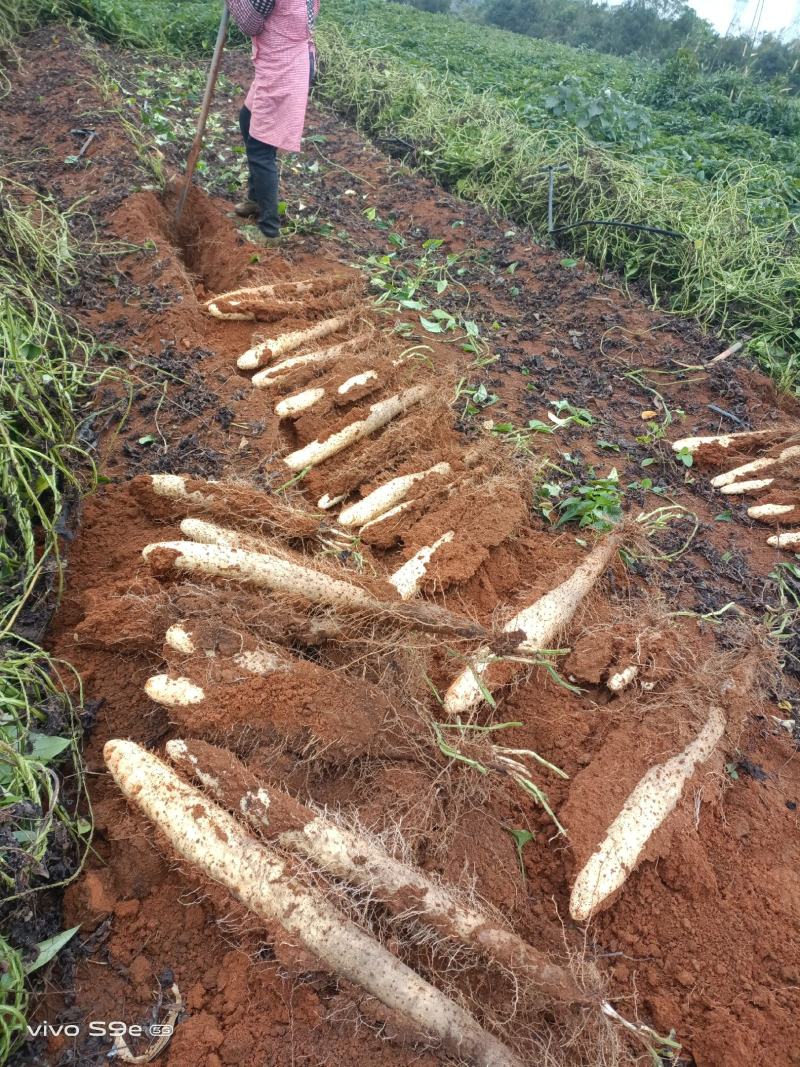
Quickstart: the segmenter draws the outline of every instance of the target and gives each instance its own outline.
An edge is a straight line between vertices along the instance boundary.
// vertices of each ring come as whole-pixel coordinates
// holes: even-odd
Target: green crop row
[[[779,198],[764,210],[761,193],[772,177],[771,166],[741,160],[706,183],[675,174],[667,181],[652,177],[637,159],[608,151],[580,130],[558,122],[536,125],[523,122],[516,109],[489,92],[476,93],[445,75],[390,59],[384,50],[361,48],[336,26],[328,23],[323,32],[324,74],[320,89],[325,100],[350,117],[362,130],[399,145],[413,164],[459,195],[528,226],[544,239],[547,235],[547,166],[564,166],[555,181],[554,213],[559,232],[558,241],[603,267],[610,266],[647,285],[655,304],[735,336],[746,332],[757,355],[787,387],[795,385],[800,367],[800,256],[797,215]],[[631,228],[642,224],[682,235],[668,236]],[[582,225],[587,220],[613,221],[622,226]]]
[[[634,150],[638,164],[655,179],[677,174],[708,182],[741,159],[774,166],[772,179],[760,198],[778,198],[800,214],[800,100],[787,94],[785,88],[749,79],[734,70],[703,74],[692,53],[680,53],[668,64],[617,58],[515,34],[445,16],[426,13],[382,0],[325,0],[323,25],[335,24],[352,47],[382,55],[414,69],[446,76],[449,84],[496,97],[514,109],[523,125],[534,127],[588,123],[581,128],[613,154],[625,159]],[[562,85],[576,82],[588,107],[560,115],[547,105]],[[646,138],[642,138],[642,111],[646,122]]]
[[[62,549],[66,505],[96,482],[95,464],[81,444],[84,407],[94,384],[93,349],[58,307],[62,294],[79,280],[68,218],[50,201],[6,178],[0,180],[0,386],[0,736],[0,926],[6,931],[16,928],[21,899],[56,884],[78,869],[88,844],[90,823],[77,812],[84,796],[77,715],[81,694],[80,681],[68,665],[55,660],[36,644],[60,591],[63,570]],[[0,938],[0,1064],[24,1037],[27,975],[48,961],[74,931],[68,931],[34,944],[15,946],[10,932]]]

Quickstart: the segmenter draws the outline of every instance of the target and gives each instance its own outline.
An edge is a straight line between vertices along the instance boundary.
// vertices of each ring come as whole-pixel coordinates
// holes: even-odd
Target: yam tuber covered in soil
[[[345,328],[353,320],[353,312],[325,319],[306,329],[291,331],[266,340],[249,349],[238,358],[237,365],[241,370],[255,370],[280,357],[286,355],[300,347],[331,335]]]
[[[297,372],[304,368],[307,376],[344,356],[360,349],[371,339],[371,334],[363,333],[343,342],[309,353],[289,357],[258,371],[251,380],[253,385],[259,388],[270,388],[289,376],[293,379],[297,376]]]
[[[482,1067],[522,1067],[521,1061],[501,1042],[482,1028],[470,1014],[427,982],[334,908],[321,893],[295,875],[275,851],[253,839],[236,819],[183,780],[155,756],[130,741],[112,740],[105,745],[104,756],[108,769],[124,795],[141,809],[181,858],[196,867],[206,877],[224,887],[249,910],[265,921],[278,923],[329,970],[358,985],[413,1024],[414,1028],[442,1042],[449,1052]]]
[[[212,317],[229,321],[252,321],[258,318],[259,306],[272,306],[277,302],[295,303],[299,297],[311,295],[316,296],[346,287],[353,279],[345,275],[328,274],[306,280],[277,282],[241,288],[222,293],[207,300],[204,304],[204,308]]]
[[[597,544],[573,573],[564,582],[512,617],[503,629],[507,633],[522,631],[524,638],[517,648],[520,655],[532,654],[549,647],[568,626],[578,606],[592,589],[609,564],[623,540],[622,532],[617,528]],[[453,717],[464,715],[479,705],[486,690],[491,691],[493,685],[490,668],[493,658],[491,649],[484,648],[479,650],[448,688],[444,701],[445,710]]]
[[[679,753],[664,763],[650,768],[626,800],[621,811],[611,824],[602,843],[575,878],[570,899],[570,913],[576,921],[587,922],[623,884],[635,867],[648,841],[675,808],[687,783],[697,767],[709,759],[722,737],[726,727],[726,718],[719,708],[711,706],[708,719],[700,733]]]
[[[183,774],[195,778],[223,807],[243,815],[253,827],[283,849],[302,854],[333,877],[368,890],[372,898],[382,901],[394,914],[413,916],[444,936],[462,942],[535,983],[541,992],[557,1001],[573,1004],[596,1003],[595,999],[581,990],[568,970],[556,964],[484,912],[463,903],[453,891],[432,881],[426,874],[391,855],[377,842],[342,826],[308,808],[275,787],[258,780],[230,752],[198,740],[173,740],[166,744],[167,755]]]
[[[395,477],[373,490],[360,500],[341,511],[337,521],[344,527],[361,527],[387,513],[405,498],[414,485],[432,476],[449,474],[452,470],[448,462],[440,462],[422,471]]]
[[[426,385],[415,385],[386,399],[372,404],[366,417],[356,421],[322,439],[318,439],[297,450],[284,458],[284,462],[293,472],[316,466],[381,429],[389,422],[426,398],[431,395],[431,387]]]
[[[361,587],[280,555],[234,547],[250,536],[197,520],[183,520],[194,536],[208,538],[208,543],[177,541],[154,543],[143,548],[143,557],[157,576],[184,574],[238,582],[258,588],[267,589],[288,597],[301,597],[315,604],[332,605],[344,613],[359,612],[385,616],[423,630],[453,634],[466,638],[493,641],[493,635],[478,623],[436,605],[403,603],[379,599]]]

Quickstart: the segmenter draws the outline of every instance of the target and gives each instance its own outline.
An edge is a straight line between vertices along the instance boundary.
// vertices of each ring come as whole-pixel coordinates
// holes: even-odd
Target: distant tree
[[[683,0],[628,0],[615,4],[592,0],[484,0],[483,15],[486,22],[510,31],[575,46],[589,46],[598,51],[619,55],[638,54],[666,60],[682,48],[692,48],[705,71],[714,71],[732,67],[768,79],[781,78],[788,90],[800,90],[800,40],[785,41],[775,34],[763,34],[754,48],[745,36],[722,37]],[[468,0],[455,0],[460,9]]]

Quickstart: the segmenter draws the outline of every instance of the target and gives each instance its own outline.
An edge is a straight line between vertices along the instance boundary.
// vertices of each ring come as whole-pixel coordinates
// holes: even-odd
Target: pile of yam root
[[[432,975],[422,976],[325,892],[325,880],[362,892],[384,909],[504,970],[543,1000],[656,1049],[659,1035],[617,1013],[594,981],[520,937],[494,909],[464,895],[359,827],[290,792],[208,738],[220,738],[220,723],[278,730],[300,752],[328,715],[319,758],[340,762],[396,752],[411,744],[433,745],[432,717],[456,724],[492,724],[506,692],[551,650],[579,638],[574,622],[625,548],[642,537],[642,525],[629,518],[596,542],[576,567],[536,598],[521,594],[486,622],[471,617],[440,576],[459,552],[473,560],[464,578],[526,522],[513,485],[490,455],[441,428],[423,435],[411,420],[438,403],[430,366],[398,351],[375,331],[370,312],[357,303],[310,326],[258,341],[237,359],[284,427],[289,446],[275,461],[287,479],[302,475],[300,490],[279,493],[238,481],[208,482],[177,473],[136,479],[135,491],[149,515],[180,522],[181,537],[141,546],[144,565],[170,597],[172,617],[164,620],[164,668],[144,683],[148,698],[168,710],[173,736],[160,756],[121,738],[105,744],[105,763],[121,791],[160,831],[160,839],[200,875],[223,886],[254,915],[281,928],[328,970],[361,987],[403,1021],[410,1032],[470,1064],[501,1067],[531,1062],[510,1026],[481,1016],[480,1006]],[[570,913],[574,923],[585,923],[616,898],[697,775],[719,767],[732,716],[732,674],[709,683],[676,749],[647,768],[576,868],[571,886]],[[419,701],[405,709],[375,681],[348,668],[336,672],[314,660],[313,647],[328,640],[343,650],[363,632],[391,635],[396,644],[432,641],[457,649],[448,686],[427,716]],[[742,485],[775,489],[767,502],[750,509],[754,518],[787,519],[800,505],[779,493],[798,446],[751,434],[677,442],[675,448],[767,447],[766,455],[714,480],[727,493]],[[321,278],[254,287],[216,296],[205,304],[207,313],[222,320],[258,321],[260,307],[282,305],[294,315],[304,296],[322,297],[342,280]],[[181,605],[218,589],[264,605],[284,605],[276,620],[301,619],[292,631],[180,613]],[[464,545],[455,504],[478,507],[488,494],[508,492],[508,526]],[[647,655],[638,649],[610,666],[605,679],[608,700],[635,692],[642,701],[657,698],[657,682],[647,681]],[[301,691],[325,694],[299,712],[292,696]],[[388,569],[381,549],[405,545]],[[334,720],[326,703],[350,710]],[[780,534],[781,544],[797,544],[795,534]],[[75,636],[89,640],[89,618]],[[246,721],[253,708],[259,708],[259,722]]]

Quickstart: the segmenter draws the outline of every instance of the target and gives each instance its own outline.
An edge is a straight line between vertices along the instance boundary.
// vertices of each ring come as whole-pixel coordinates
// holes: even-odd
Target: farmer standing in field
[[[227,0],[231,15],[243,33],[251,38],[255,76],[240,112],[240,127],[246,150],[249,174],[247,199],[236,205],[235,212],[242,217],[257,217],[256,243],[273,246],[279,243],[278,184],[277,149],[296,152],[300,150],[309,91],[316,72],[316,54],[314,42],[314,28],[320,0]]]

